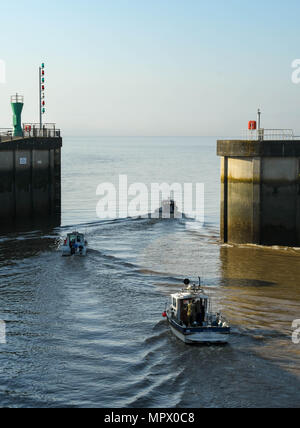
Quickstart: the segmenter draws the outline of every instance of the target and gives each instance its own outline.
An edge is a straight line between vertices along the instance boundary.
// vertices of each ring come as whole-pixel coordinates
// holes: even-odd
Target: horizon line
[[[80,135],[64,134],[65,137],[87,138],[221,138],[220,136],[196,135],[192,136],[184,135],[132,135]],[[229,138],[233,138],[235,137],[231,137]]]

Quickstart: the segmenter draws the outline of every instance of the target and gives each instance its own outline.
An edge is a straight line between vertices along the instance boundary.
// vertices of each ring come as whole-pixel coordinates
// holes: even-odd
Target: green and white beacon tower
[[[13,136],[16,137],[23,137],[23,132],[22,127],[21,116],[23,108],[24,102],[24,97],[20,95],[17,94],[11,97],[11,105],[13,113],[13,123],[14,131]]]

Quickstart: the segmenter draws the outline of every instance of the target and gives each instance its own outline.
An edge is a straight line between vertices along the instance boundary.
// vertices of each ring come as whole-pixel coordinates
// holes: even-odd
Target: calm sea
[[[0,318],[6,322],[7,344],[0,344],[0,406],[55,407],[61,406],[100,407],[209,407],[300,406],[300,345],[293,344],[291,326],[294,319],[300,319],[300,249],[221,245],[219,235],[220,170],[215,138],[65,138],[62,159],[62,189],[63,203],[62,224],[60,228],[4,234],[0,235]],[[120,174],[127,174],[129,183],[205,183],[205,225],[191,219],[174,220],[126,219],[99,220],[96,215],[97,185],[106,182],[117,183]],[[161,315],[169,294],[181,287],[181,281],[187,277],[194,278],[202,277],[207,292],[211,295],[216,309],[220,309],[232,324],[233,333],[228,347],[188,347],[173,336]],[[89,242],[90,252],[87,258],[62,258],[58,251],[59,241],[73,228],[84,232]]]

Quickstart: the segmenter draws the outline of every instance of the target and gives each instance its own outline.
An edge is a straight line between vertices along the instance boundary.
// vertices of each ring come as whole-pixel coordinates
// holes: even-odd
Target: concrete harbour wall
[[[300,246],[300,141],[289,141],[285,142],[271,141],[218,141],[218,154],[221,158],[221,179],[222,183],[221,206],[221,237],[224,242],[239,243],[251,243],[265,245],[277,245]]]
[[[44,220],[56,217],[59,218],[61,211],[61,150],[62,142],[60,138],[51,139],[35,138],[0,143],[0,219],[1,225],[14,223],[30,219],[34,221]]]

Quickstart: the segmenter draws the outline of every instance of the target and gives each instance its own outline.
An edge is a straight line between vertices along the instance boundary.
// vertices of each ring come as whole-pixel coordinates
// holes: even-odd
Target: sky
[[[207,136],[232,137],[241,135],[250,120],[255,120],[258,107],[262,109],[262,126],[266,128],[293,128],[300,136],[300,85],[292,82],[292,62],[300,57],[299,0],[181,0],[54,0],[47,2],[32,0],[16,0],[1,3],[0,48],[0,60],[6,64],[6,80],[0,84],[0,128],[11,127],[12,117],[9,97],[17,92],[25,96],[23,122],[38,122],[38,69],[41,62],[46,64],[46,122],[56,122],[66,136]]]

